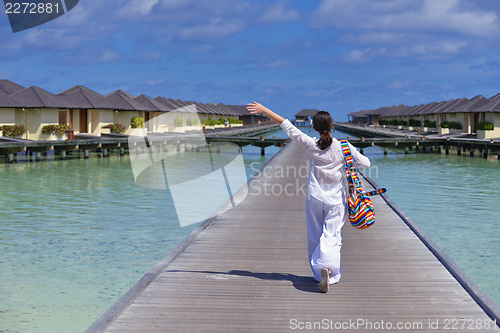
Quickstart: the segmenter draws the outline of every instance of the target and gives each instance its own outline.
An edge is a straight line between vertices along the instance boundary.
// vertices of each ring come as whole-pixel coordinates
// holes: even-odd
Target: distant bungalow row
[[[476,133],[479,139],[500,137],[500,93],[490,98],[479,95],[471,99],[463,98],[446,101],[410,106],[403,105],[382,107],[374,110],[362,110],[348,114],[350,123],[372,125],[379,125],[385,124],[422,127],[430,124],[439,129],[439,134],[448,134],[450,129],[446,128],[451,123],[456,125],[452,131],[456,134],[472,134]]]
[[[214,120],[225,119],[232,124],[238,120],[244,124],[253,124],[269,122],[267,117],[251,115],[244,105],[207,104],[162,97],[152,98],[144,94],[135,97],[121,90],[115,91],[105,96],[83,86],[78,85],[57,94],[53,94],[41,88],[35,86],[25,87],[8,80],[0,80],[0,136],[2,136],[1,128],[5,125],[23,125],[27,130],[22,137],[31,140],[40,140],[48,138],[42,132],[42,128],[46,125],[67,125],[74,134],[85,133],[99,136],[107,132],[103,127],[110,124],[120,124],[124,126],[126,134],[130,134],[132,130],[132,119],[136,117],[142,117],[147,125],[147,130],[153,132],[166,132],[173,131],[175,127],[199,124],[207,120]]]

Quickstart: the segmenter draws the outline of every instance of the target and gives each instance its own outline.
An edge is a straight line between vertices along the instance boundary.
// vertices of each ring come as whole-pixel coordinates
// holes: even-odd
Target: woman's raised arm
[[[261,104],[254,101],[253,103],[248,103],[247,109],[249,110],[251,114],[263,114],[267,116],[276,123],[281,125],[281,124],[285,119]]]

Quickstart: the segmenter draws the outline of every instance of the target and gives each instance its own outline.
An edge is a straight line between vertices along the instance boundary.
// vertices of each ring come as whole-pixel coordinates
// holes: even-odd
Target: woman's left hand
[[[248,103],[247,109],[249,110],[251,114],[266,114],[265,110],[270,110],[261,104],[254,101],[253,103]]]

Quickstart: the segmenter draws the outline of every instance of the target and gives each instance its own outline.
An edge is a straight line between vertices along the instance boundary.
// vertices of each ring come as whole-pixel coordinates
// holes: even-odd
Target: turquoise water
[[[500,164],[495,155],[486,160],[481,157],[474,157],[438,154],[404,154],[399,150],[394,150],[384,157],[382,148],[370,147],[363,152],[371,159],[373,167],[367,171],[379,186],[387,187],[390,198],[401,208],[463,269],[495,303],[500,304],[500,288],[496,280],[500,272],[500,262],[498,254],[500,250],[500,182]]]
[[[79,155],[69,156],[68,160],[62,161],[52,155],[42,162],[22,162],[11,164],[0,163],[0,275],[2,283],[0,290],[0,332],[83,332],[113,304],[154,265],[190,233],[197,225],[180,228],[168,190],[149,190],[137,187],[134,182],[129,157],[114,155],[105,159],[96,154],[86,161]],[[369,147],[364,152],[372,160],[372,167],[366,172],[378,185],[387,187],[389,196],[399,206],[496,302],[500,305],[500,291],[495,282],[500,270],[496,254],[500,249],[497,239],[500,210],[500,184],[497,160],[421,153],[404,155],[401,150],[391,150],[387,157],[379,147]],[[245,146],[243,152],[248,178],[277,151],[278,147],[266,147],[266,157],[260,156],[260,147]],[[286,137],[281,130],[267,136]],[[334,134],[340,138],[347,136],[338,131]]]
[[[0,276],[2,283],[0,289],[0,332],[41,332],[60,333],[83,332],[141,278],[148,271],[192,231],[198,224],[180,228],[169,190],[150,190],[138,187],[134,182],[129,156],[112,155],[106,159],[95,153],[90,159],[83,159],[81,155],[74,155],[63,161],[51,154],[42,162],[23,162],[24,156],[18,158],[19,163],[10,164],[0,163]],[[245,146],[243,152],[248,177],[255,173],[254,169],[266,162],[280,148],[266,147],[266,156],[261,157],[259,147]]]

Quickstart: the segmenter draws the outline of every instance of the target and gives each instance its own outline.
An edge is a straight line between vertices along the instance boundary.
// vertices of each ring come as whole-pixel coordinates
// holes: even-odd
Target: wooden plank
[[[296,189],[305,184],[307,178],[281,177],[268,177],[262,174],[250,185],[248,197],[236,207],[219,216],[180,253],[163,270],[105,331],[110,332],[190,332],[194,331],[217,332],[238,332],[259,331],[285,332],[303,325],[356,323],[356,329],[382,331],[381,322],[393,324],[392,331],[398,323],[420,324],[418,331],[436,331],[431,325],[437,324],[441,330],[455,319],[461,326],[464,319],[489,323],[489,318],[484,311],[401,218],[380,196],[373,197],[377,218],[376,225],[366,230],[357,230],[346,224],[343,230],[342,269],[343,277],[326,295],[320,292],[307,262],[307,244],[304,205],[305,197],[300,191],[290,196],[264,195],[265,182]],[[287,145],[268,166],[305,166],[307,161],[304,151],[294,143]],[[454,331],[467,331],[462,328]]]

